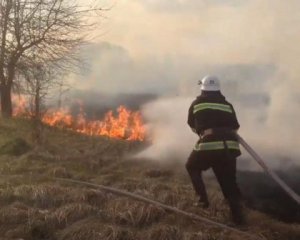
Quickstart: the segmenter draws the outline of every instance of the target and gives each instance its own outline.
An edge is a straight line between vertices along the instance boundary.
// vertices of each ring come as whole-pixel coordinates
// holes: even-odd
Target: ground
[[[130,156],[143,147],[143,143],[139,143],[110,139],[106,137],[90,137],[64,130],[44,127],[40,145],[35,144],[35,136],[32,132],[32,123],[26,120],[16,120],[1,120],[0,125],[0,239],[50,240],[94,240],[98,239],[109,240],[153,239],[158,240],[178,240],[249,239],[246,236],[190,219],[163,209],[159,207],[109,193],[87,186],[59,181],[54,178],[64,178],[81,180],[129,191],[227,225],[232,225],[226,204],[214,179],[208,179],[208,191],[212,206],[206,211],[193,206],[195,198],[191,184],[182,163],[173,162],[162,164],[157,161],[151,161],[144,159],[136,159]],[[262,239],[300,239],[300,225],[283,223],[257,211],[246,209],[248,227],[241,229]]]

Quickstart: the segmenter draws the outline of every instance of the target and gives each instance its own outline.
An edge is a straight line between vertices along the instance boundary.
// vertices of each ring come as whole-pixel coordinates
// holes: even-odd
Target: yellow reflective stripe
[[[215,141],[217,142],[212,142],[202,143],[196,144],[196,145],[194,149],[194,150],[198,151],[205,150],[213,150],[224,149],[224,146],[223,141]]]
[[[240,150],[239,145],[240,144],[236,141],[226,141],[226,143],[229,149],[233,149]]]
[[[201,104],[194,105],[193,110],[193,112],[194,114],[199,111],[207,109],[210,109],[223,111],[231,113],[233,112],[232,109],[230,105],[214,103],[199,103]]]
[[[215,142],[197,143],[194,148],[195,151],[215,150],[220,150],[225,149],[225,147],[223,141],[215,141]],[[239,150],[239,143],[236,141],[226,141],[226,143],[228,147],[228,149],[232,149]]]

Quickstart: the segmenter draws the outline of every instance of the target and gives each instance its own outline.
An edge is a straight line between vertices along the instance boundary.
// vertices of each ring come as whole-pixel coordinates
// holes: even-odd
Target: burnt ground
[[[300,223],[300,207],[273,179],[265,173],[261,172],[241,171],[237,173],[237,178],[242,192],[248,207],[264,212],[277,219],[290,223],[295,222]],[[294,166],[293,167],[286,169],[283,171],[275,171],[281,179],[297,193],[300,194],[300,167]]]

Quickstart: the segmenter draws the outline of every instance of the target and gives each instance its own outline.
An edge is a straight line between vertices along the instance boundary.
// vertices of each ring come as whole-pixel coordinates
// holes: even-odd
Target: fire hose
[[[97,184],[78,180],[63,178],[52,178],[55,180],[72,183],[85,185],[97,188],[110,193],[118,195],[132,198],[136,200],[140,201],[160,207],[168,211],[176,213],[192,219],[195,220],[199,221],[225,229],[237,233],[246,237],[249,239],[254,239],[258,240],[259,239],[261,240],[261,238],[253,234],[243,231],[237,229],[226,225],[195,214],[184,211],[179,209],[175,207],[170,206],[157,201],[152,200],[148,198],[129,192],[115,188]]]
[[[273,178],[286,193],[300,205],[300,196],[288,186],[285,182],[281,180],[275,172],[269,168],[268,167],[263,160],[247,143],[240,135],[236,134],[239,142],[245,149],[254,159],[263,169],[265,172]]]

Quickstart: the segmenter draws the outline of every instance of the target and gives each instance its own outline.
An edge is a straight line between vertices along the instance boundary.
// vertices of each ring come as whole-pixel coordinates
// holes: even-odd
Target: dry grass
[[[151,239],[160,240],[183,240],[183,231],[177,227],[176,226],[164,225],[158,225],[160,226],[156,226],[149,231],[148,232],[146,238],[146,239],[153,240]]]
[[[81,201],[97,207],[103,208],[105,207],[107,202],[109,199],[108,195],[105,193],[100,191],[96,191],[89,189],[85,189],[85,190],[81,192],[81,195],[77,195],[77,198],[75,198],[75,201]]]
[[[62,205],[74,202],[78,202],[85,203],[99,207],[104,207],[107,200],[107,195],[100,191],[96,191],[89,189],[79,189],[71,187],[63,187],[56,184],[43,184],[39,185],[21,185],[3,192],[1,197],[16,199],[27,203],[35,207],[44,209],[49,208],[55,207],[59,207]]]
[[[193,204],[193,200],[194,192],[191,188],[180,187],[179,188],[177,184],[168,183],[162,184],[158,183],[160,184],[153,184],[150,189],[150,191],[152,194],[154,199],[156,199],[161,202],[171,206],[183,209],[187,208]]]
[[[72,224],[73,223],[80,220],[84,219],[88,217],[95,216],[99,217],[103,215],[102,211],[101,210],[97,208],[87,204],[77,203],[71,203],[58,208],[53,212],[49,214],[45,217],[45,222],[46,220],[47,224],[55,226],[55,227],[60,229]]]
[[[170,170],[153,169],[151,169],[146,171],[145,171],[144,175],[147,177],[152,178],[167,177],[166,178],[173,176],[174,173]]]
[[[15,224],[26,223],[30,217],[30,216],[34,215],[35,210],[29,207],[24,204],[19,202],[15,202],[5,207],[0,209],[0,224]]]
[[[47,213],[47,211],[43,211],[35,208],[29,207],[24,204],[19,202],[16,202],[0,210],[0,223],[2,227],[0,231],[0,235],[12,238],[10,239],[17,238],[22,238],[26,237],[26,239],[48,239],[53,236],[54,231],[52,225],[46,224],[44,220]]]
[[[59,186],[53,184],[53,185],[48,184],[46,185],[36,185],[38,186],[30,185],[23,185],[19,186],[14,189],[14,196],[19,199],[28,202],[36,207],[41,208],[47,208],[51,207],[58,206],[69,201],[71,189]]]
[[[130,226],[139,227],[147,226],[158,222],[165,216],[166,212],[162,208],[155,206],[137,202],[135,202],[125,199],[114,199],[107,207],[107,213],[112,219],[114,223],[122,225],[126,225]]]
[[[183,168],[181,172],[174,167],[170,172],[167,166],[141,159],[137,160],[123,159],[124,154],[134,150],[130,143],[106,138],[92,138],[56,129],[46,128],[44,132],[47,137],[45,145],[19,157],[4,155],[0,156],[0,239],[50,240],[97,240],[142,240],[146,239],[165,240],[212,240],[216,239],[231,240],[245,239],[240,236],[203,223],[197,222],[166,211],[158,207],[142,203],[131,199],[93,190],[80,185],[68,184],[52,180],[51,177],[57,177],[81,179],[117,188],[145,196],[172,206],[227,224],[229,220],[229,210],[218,187],[208,182],[208,192],[211,204],[210,209],[204,210],[192,206],[196,200],[190,181]],[[248,231],[259,235],[268,240],[300,239],[300,225],[285,224],[257,212],[248,210]],[[17,137],[22,137],[31,145],[30,125],[23,121],[0,123],[0,146]]]
[[[260,235],[265,237],[265,239],[283,239],[296,240],[300,239],[300,228],[299,224],[290,224],[277,221],[266,215],[257,211],[250,210],[247,215],[248,221],[248,225],[252,232],[255,232]]]
[[[72,178],[72,174],[68,171],[66,167],[55,167],[49,170],[49,175],[54,176],[52,177],[63,178]]]
[[[98,239],[105,240],[134,240],[133,233],[129,230],[115,226],[111,225],[107,225],[95,218],[85,219],[87,220],[80,221],[65,229],[60,233],[58,235],[58,240],[87,240],[85,239],[92,240],[100,240]]]

